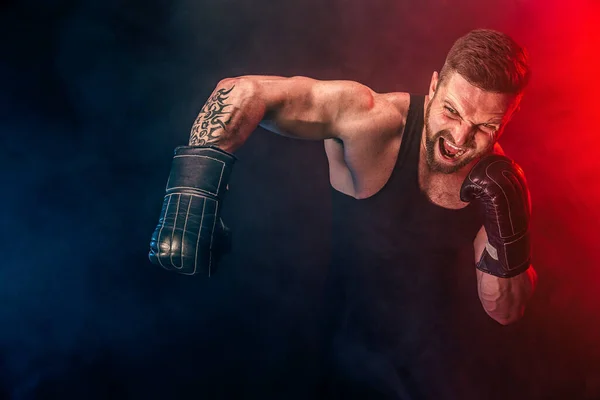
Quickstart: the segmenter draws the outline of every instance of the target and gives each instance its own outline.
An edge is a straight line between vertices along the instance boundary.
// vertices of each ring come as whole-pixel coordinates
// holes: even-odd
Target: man
[[[498,140],[519,105],[530,74],[525,51],[507,35],[492,30],[475,30],[455,42],[440,73],[433,73],[426,97],[400,93],[378,94],[362,84],[346,81],[320,81],[304,77],[246,76],[221,80],[193,125],[189,146],[176,149],[160,221],[152,238],[150,257],[155,264],[184,273],[211,273],[218,256],[224,251],[227,230],[220,219],[221,200],[235,159],[232,155],[259,125],[288,137],[324,141],[333,192],[333,262],[327,302],[332,348],[332,396],[372,398],[470,398],[472,384],[462,375],[441,379],[437,369],[449,370],[459,351],[453,348],[466,341],[464,327],[491,329],[481,319],[475,292],[486,314],[501,324],[510,324],[521,317],[538,279],[531,263],[529,244],[529,196],[521,168],[502,155]],[[438,382],[436,390],[426,386],[432,381]]]

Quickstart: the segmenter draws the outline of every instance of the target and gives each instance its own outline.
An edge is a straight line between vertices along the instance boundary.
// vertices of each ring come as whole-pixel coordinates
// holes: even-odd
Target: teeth
[[[451,142],[446,141],[447,146],[455,150],[461,150],[461,148],[450,143]]]
[[[458,157],[465,153],[466,150],[452,144],[449,141],[445,140],[445,144],[450,148],[458,152],[454,155],[454,157]]]

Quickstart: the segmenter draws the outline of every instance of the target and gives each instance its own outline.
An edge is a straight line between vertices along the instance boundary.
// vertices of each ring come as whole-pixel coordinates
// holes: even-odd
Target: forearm
[[[537,274],[531,265],[526,271],[512,278],[500,278],[477,270],[478,294],[483,307],[489,316],[501,324],[506,325],[517,321],[523,315],[526,304],[534,292],[537,281]]]
[[[331,137],[331,122],[338,109],[340,93],[352,93],[353,84],[318,81],[307,77],[284,77],[255,75],[223,79],[217,86],[200,112],[193,125],[190,137],[190,145],[214,145],[232,153],[243,144],[259,124],[267,129],[279,134],[299,139],[322,140]]]
[[[256,128],[266,113],[266,102],[259,97],[256,85],[252,80],[239,78],[230,78],[220,81],[198,115],[192,127],[189,142],[189,146],[198,146],[213,145],[229,152],[233,152],[242,145]]]

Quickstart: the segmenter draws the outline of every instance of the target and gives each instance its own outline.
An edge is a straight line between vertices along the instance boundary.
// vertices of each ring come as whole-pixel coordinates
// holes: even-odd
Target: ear
[[[429,89],[429,98],[432,99],[434,95],[437,88],[438,80],[438,72],[436,71],[434,71],[432,75],[432,76]]]

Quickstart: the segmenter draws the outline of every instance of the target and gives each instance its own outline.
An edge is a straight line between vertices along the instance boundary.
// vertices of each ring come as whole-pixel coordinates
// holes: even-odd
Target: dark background
[[[529,49],[534,78],[518,113],[501,143],[528,173],[534,207],[533,232],[539,287],[525,317],[516,326],[529,338],[526,348],[515,346],[523,362],[500,366],[489,374],[515,375],[528,383],[515,390],[514,399],[600,399],[600,280],[598,249],[600,210],[598,110],[600,26],[598,1],[547,1],[346,0],[66,1],[48,2],[25,1],[2,3],[0,22],[0,145],[2,262],[0,266],[0,397],[19,399],[44,398],[310,398],[319,372],[317,319],[327,264],[331,207],[326,162],[321,143],[290,140],[259,129],[239,152],[224,215],[235,234],[234,253],[226,258],[213,278],[177,276],[147,262],[148,241],[159,212],[174,146],[186,144],[192,121],[217,82],[224,77],[247,74],[304,75],[322,79],[353,79],[380,91],[425,92],[432,72],[439,69],[454,39],[478,26],[505,30]]]

